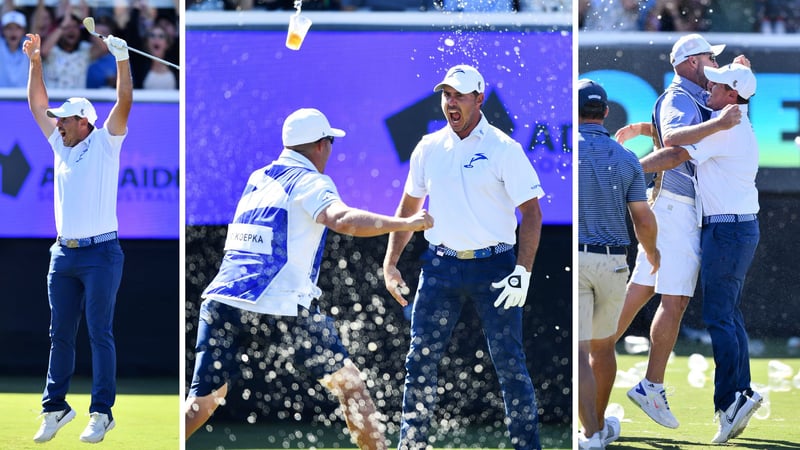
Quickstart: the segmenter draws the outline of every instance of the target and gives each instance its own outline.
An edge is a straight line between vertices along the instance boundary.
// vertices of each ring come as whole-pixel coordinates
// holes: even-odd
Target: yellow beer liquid
[[[289,33],[287,37],[286,44],[287,47],[294,50],[298,50],[302,43],[302,37],[295,33]]]

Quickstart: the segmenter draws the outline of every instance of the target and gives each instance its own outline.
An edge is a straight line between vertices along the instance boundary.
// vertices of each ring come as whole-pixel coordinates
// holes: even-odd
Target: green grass
[[[109,432],[100,446],[120,450],[175,450],[180,448],[180,438],[179,424],[182,419],[178,392],[179,386],[175,380],[151,379],[119,379],[118,384],[118,393],[114,407],[115,429]],[[39,418],[43,378],[0,377],[0,403],[3,409],[0,425],[0,448],[20,450],[30,449],[85,450],[89,444],[80,442],[78,438],[87,422],[91,387],[88,379],[74,379],[67,400],[77,413],[76,418],[62,428],[53,440],[44,444],[35,444],[32,439],[41,422]]]
[[[710,347],[697,344],[684,344],[676,347],[676,358],[668,365],[665,381],[671,410],[681,424],[675,431],[656,424],[626,397],[627,387],[614,387],[610,401],[622,406],[624,413],[621,438],[608,448],[613,449],[679,449],[683,450],[704,449],[718,447],[709,443],[717,429],[717,424],[713,422],[713,360]],[[763,419],[754,416],[745,432],[722,447],[749,449],[800,449],[800,391],[793,386],[789,392],[768,392],[769,416]],[[779,345],[770,345],[773,354],[751,359],[752,383],[768,386],[768,373],[767,366],[770,359],[778,359],[792,367],[796,375],[800,366],[800,358],[781,351]],[[705,373],[708,378],[703,388],[692,387],[688,381],[688,355],[695,352],[703,354],[710,365]],[[625,372],[646,359],[646,355],[619,355],[617,368]],[[766,403],[757,414],[767,413]]]

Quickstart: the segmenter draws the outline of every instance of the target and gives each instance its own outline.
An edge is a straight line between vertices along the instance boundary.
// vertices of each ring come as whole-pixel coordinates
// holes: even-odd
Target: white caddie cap
[[[446,84],[461,93],[465,94],[474,92],[483,93],[485,89],[485,84],[484,79],[477,69],[468,65],[456,65],[449,69],[444,79],[434,87],[434,92],[441,91]]]
[[[49,117],[56,118],[61,118],[75,116],[87,118],[89,123],[94,126],[97,116],[95,109],[88,99],[80,97],[73,97],[66,100],[60,107],[56,108],[47,109],[46,112]]]
[[[738,95],[745,99],[752,97],[755,93],[757,85],[756,78],[751,70],[742,64],[732,63],[719,68],[705,67],[704,71],[707,79],[715,83],[727,85],[738,92]]]
[[[18,11],[8,11],[2,15],[2,28],[10,24],[14,24],[18,25],[24,29],[26,29],[27,25],[27,21],[25,15]]]
[[[670,56],[670,61],[673,67],[676,67],[690,56],[706,53],[713,53],[714,56],[718,56],[725,48],[725,44],[715,45],[710,45],[700,34],[689,34],[678,39],[673,46]]]
[[[343,130],[331,127],[328,120],[324,114],[317,109],[309,108],[304,108],[296,111],[291,114],[285,119],[282,130],[282,137],[283,145],[286,147],[315,142],[325,137],[342,137],[346,134]]]

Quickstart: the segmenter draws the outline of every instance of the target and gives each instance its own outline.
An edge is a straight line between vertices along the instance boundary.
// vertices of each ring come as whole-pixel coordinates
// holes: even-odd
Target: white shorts
[[[659,294],[687,296],[692,297],[695,291],[701,261],[700,239],[701,231],[693,201],[687,197],[674,195],[666,191],[661,191],[652,208],[657,221],[657,246],[661,255],[660,268],[655,275],[649,274],[652,268],[641,245],[638,246],[638,252],[631,282],[645,286],[655,286],[655,292]]]
[[[629,273],[626,255],[611,255],[583,252],[579,252],[579,341],[607,338],[613,336],[616,332],[620,315],[624,304],[626,289],[626,284]]]

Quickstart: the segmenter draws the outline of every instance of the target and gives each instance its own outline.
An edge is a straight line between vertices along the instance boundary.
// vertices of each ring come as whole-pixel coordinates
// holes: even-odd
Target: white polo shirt
[[[544,197],[544,192],[536,172],[519,144],[493,126],[482,116],[478,126],[463,140],[458,137],[449,125],[436,132],[423,137],[412,153],[405,191],[409,195],[419,198],[429,197],[429,211],[436,221],[436,225],[423,233],[430,244],[444,245],[457,251],[483,248],[505,242],[511,244],[516,242],[516,207],[530,199]]]
[[[55,154],[54,167],[54,204],[56,228],[58,235],[70,239],[91,237],[118,230],[116,210],[121,146],[127,134],[114,137],[104,128],[93,130],[88,137],[74,147],[66,147],[56,127],[48,140]]]
[[[308,308],[313,298],[321,296],[317,283],[327,227],[316,222],[316,218],[328,205],[341,199],[331,178],[319,172],[307,158],[292,150],[284,149],[279,158],[271,164],[252,173],[237,207],[233,223],[229,225],[225,248],[226,252],[218,273],[201,296],[248,311],[285,316],[296,316],[298,304]]]
[[[694,145],[685,146],[697,165],[698,190],[700,194],[704,216],[723,214],[753,214],[759,212],[758,193],[755,183],[759,156],[757,140],[747,114],[748,105],[739,105],[742,112],[742,119],[739,124],[728,130],[712,134]]]

